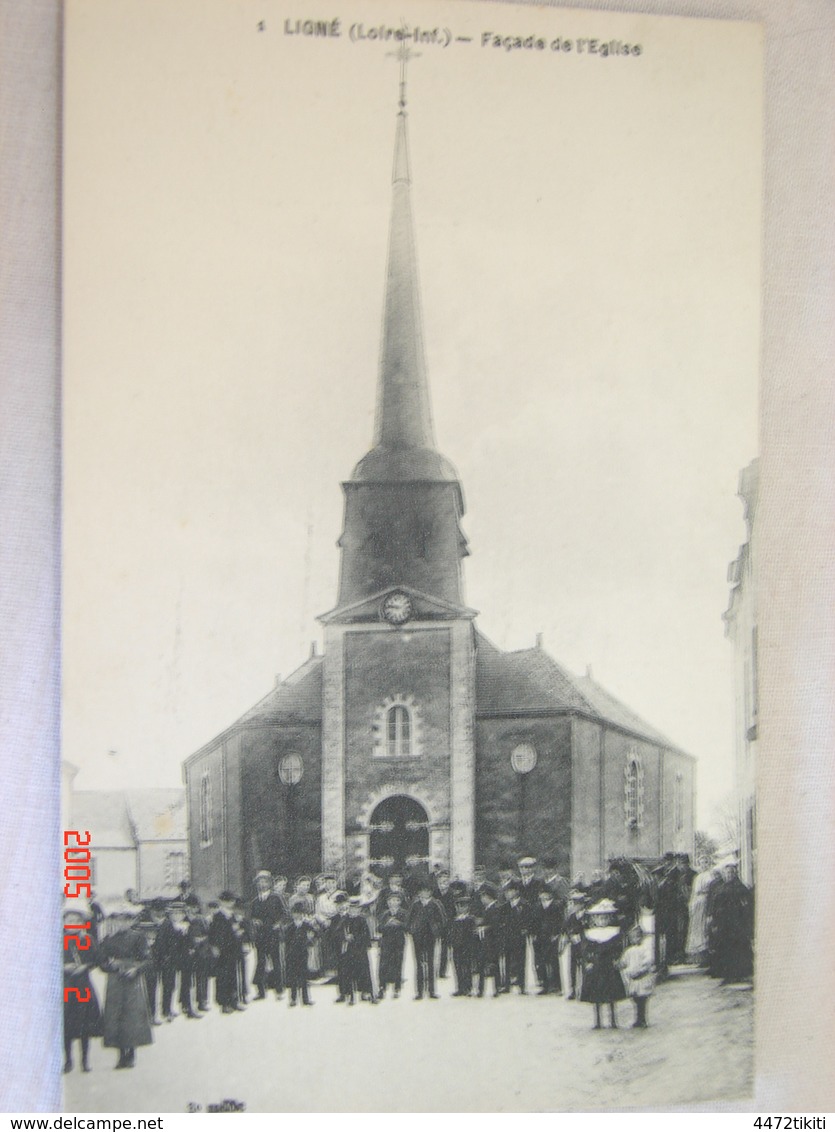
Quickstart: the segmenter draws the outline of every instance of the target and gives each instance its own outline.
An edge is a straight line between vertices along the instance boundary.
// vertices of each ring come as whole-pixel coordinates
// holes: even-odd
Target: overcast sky
[[[343,481],[372,440],[398,76],[390,44],[349,38],[350,24],[447,28],[472,43],[424,44],[409,71],[409,125],[414,211],[428,370],[438,444],[460,473],[467,505],[466,597],[488,638],[508,649],[530,646],[541,631],[548,651],[572,671],[585,671],[699,760],[699,822],[732,786],[733,716],[731,649],[720,618],[729,598],[725,571],[745,536],[737,475],[757,453],[761,90],[757,26],[459,3],[452,9],[412,2],[398,9],[370,2],[320,14],[342,17],[338,39],[284,35],[285,5],[123,0],[71,8],[67,38],[65,170],[65,417],[64,756],[80,768],[77,788],[178,784],[182,759],[222,730],[304,660],[320,633],[316,617],[335,605]],[[577,37],[642,44],[640,56],[578,55]],[[485,31],[545,38],[544,51],[481,46]],[[573,39],[572,53],[551,51],[556,36]]]

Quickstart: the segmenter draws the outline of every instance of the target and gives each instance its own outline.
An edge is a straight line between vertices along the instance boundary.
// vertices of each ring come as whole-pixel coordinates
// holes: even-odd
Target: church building
[[[335,607],[322,615],[325,652],[310,657],[243,716],[185,761],[191,879],[197,892],[210,898],[226,887],[247,894],[258,868],[292,876],[332,869],[342,876],[439,865],[468,880],[477,863],[492,871],[526,852],[553,861],[565,876],[589,875],[614,855],[649,858],[693,848],[696,762],[590,679],[569,674],[541,646],[505,653],[482,635],[463,593],[462,562],[469,552],[461,525],[465,498],[455,468],[436,448],[425,365],[412,218],[405,90],[403,77],[396,127],[386,289],[373,443],[345,481],[340,579]]]

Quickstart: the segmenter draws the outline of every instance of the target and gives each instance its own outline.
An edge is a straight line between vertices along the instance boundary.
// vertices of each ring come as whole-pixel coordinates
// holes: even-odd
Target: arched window
[[[388,757],[410,757],[412,744],[411,735],[412,728],[410,711],[404,704],[396,704],[387,711],[386,728],[386,735],[387,739],[386,748]]]
[[[637,830],[641,828],[643,815],[643,770],[639,756],[633,753],[628,758],[625,769],[625,823],[628,829]]]
[[[209,774],[204,772],[200,781],[199,815],[200,839],[202,846],[208,846],[212,840],[211,817],[211,786]]]
[[[423,731],[420,706],[412,695],[406,693],[398,692],[385,699],[375,711],[371,728],[372,750],[373,757],[387,759],[417,759],[422,755]]]

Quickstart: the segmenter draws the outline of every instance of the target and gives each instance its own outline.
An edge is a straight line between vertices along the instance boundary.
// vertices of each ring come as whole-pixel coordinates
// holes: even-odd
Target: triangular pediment
[[[357,601],[337,607],[317,618],[324,623],[349,623],[379,621],[384,624],[391,619],[385,615],[394,601],[398,616],[402,616],[404,620],[391,622],[397,627],[414,622],[464,620],[473,620],[477,615],[477,611],[471,608],[446,601],[406,585],[390,585],[375,593]],[[398,602],[400,594],[407,600]]]

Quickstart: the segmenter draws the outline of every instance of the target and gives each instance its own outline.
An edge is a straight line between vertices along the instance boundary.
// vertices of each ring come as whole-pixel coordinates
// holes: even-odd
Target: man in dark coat
[[[185,905],[175,901],[169,906],[166,917],[158,930],[153,948],[153,958],[162,978],[162,1013],[167,1022],[173,1021],[172,1001],[178,975],[180,980],[179,1001],[184,1014],[191,1018],[200,1018],[192,1009],[190,995],[191,971],[191,958],[189,954],[188,926]]]
[[[509,993],[511,986],[516,985],[521,994],[526,994],[526,963],[528,938],[533,928],[530,906],[521,898],[519,882],[514,880],[505,886],[504,927],[505,972],[504,983],[504,992]]]
[[[348,914],[342,926],[342,948],[340,986],[345,986],[345,996],[350,1006],[354,1004],[357,994],[363,1000],[374,1004],[376,1000],[373,989],[368,953],[371,945],[371,934],[368,919],[364,911],[361,896],[352,896],[349,901]]]
[[[450,926],[450,937],[455,973],[456,987],[453,997],[469,997],[472,992],[472,980],[476,954],[476,919],[470,908],[470,899],[464,886],[457,891],[455,910]]]
[[[429,881],[425,880],[421,882],[408,914],[408,930],[412,936],[416,963],[416,999],[422,999],[427,992],[430,999],[438,998],[435,989],[435,958],[437,941],[441,938],[445,927],[445,917],[443,909],[438,901],[433,898]]]
[[[160,1020],[157,1015],[158,990],[160,990],[162,976],[155,957],[155,942],[166,915],[166,907],[163,899],[155,899],[141,911],[135,922],[135,929],[142,933],[147,942],[150,959],[143,972],[143,976],[152,1025],[160,1025]]]
[[[199,898],[193,894],[186,899],[186,914],[188,922],[188,946],[191,963],[191,969],[195,993],[197,1011],[208,1011],[209,979],[212,967],[211,946],[209,942],[209,919],[203,914]]]
[[[286,973],[287,983],[290,993],[289,1007],[295,1007],[300,995],[302,1005],[312,1005],[309,993],[308,953],[310,946],[317,940],[316,931],[307,913],[307,904],[302,897],[295,897],[290,901],[291,921],[284,927]]]
[[[523,902],[529,909],[533,909],[537,906],[539,893],[545,885],[537,874],[537,859],[528,855],[520,858],[518,862],[519,894]]]
[[[241,949],[241,944],[235,919],[235,895],[228,890],[221,893],[219,897],[219,907],[211,921],[209,928],[209,941],[214,959],[216,987],[215,998],[223,1013],[228,1014],[245,1008],[238,1000],[238,962]]]
[[[708,928],[709,972],[712,976],[720,978],[723,984],[749,979],[753,972],[753,945],[754,915],[753,892],[738,878],[736,862],[727,862],[722,869],[722,879],[710,893],[710,920]]]
[[[550,888],[543,888],[539,894],[539,908],[534,919],[534,949],[538,974],[541,985],[540,994],[545,995],[550,993],[559,994],[561,990],[561,983],[559,965],[559,953],[564,917],[562,908]]]
[[[455,891],[451,884],[449,870],[439,869],[435,877],[436,890],[433,895],[443,909],[445,920],[444,928],[440,937],[440,952],[438,970],[438,976],[441,980],[447,977],[449,958],[451,924],[455,916]]]
[[[496,888],[486,883],[480,889],[480,899],[481,909],[475,920],[476,925],[475,932],[477,941],[476,950],[476,969],[478,976],[478,997],[483,997],[487,978],[493,978],[495,998],[502,994],[499,964],[500,956],[503,950],[504,921],[503,908],[498,902]]]
[[[407,928],[407,916],[400,894],[396,892],[389,892],[386,910],[378,914],[377,924],[380,939],[378,981],[380,999],[384,998],[388,987],[392,986],[395,999],[399,997],[402,985],[404,951]]]
[[[101,967],[108,975],[103,1022],[103,1046],[120,1050],[116,1069],[132,1069],[135,1064],[135,1049],[139,1046],[151,1044],[153,1040],[147,1001],[142,975],[150,963],[149,947],[145,935],[134,928],[135,908],[125,906],[114,910],[111,916],[111,932],[102,943],[100,950]]]
[[[262,869],[255,877],[257,894],[251,903],[249,911],[250,933],[256,952],[256,966],[253,979],[256,990],[256,1000],[265,999],[267,986],[272,986],[280,998],[284,984],[281,970],[280,929],[284,915],[284,910],[280,897],[273,892],[273,881],[270,873]]]

